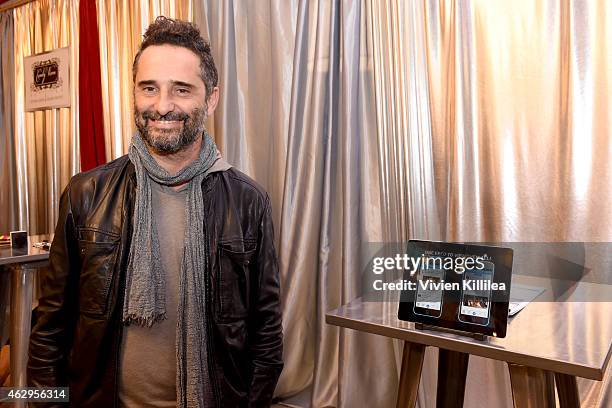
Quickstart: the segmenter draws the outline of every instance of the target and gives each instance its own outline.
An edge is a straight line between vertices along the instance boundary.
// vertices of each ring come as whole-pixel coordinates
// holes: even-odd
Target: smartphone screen
[[[444,269],[420,269],[417,279],[417,288],[416,299],[414,305],[414,313],[434,317],[440,317],[442,309],[442,299],[443,293],[442,286],[444,282]]]
[[[491,262],[484,262],[484,269],[474,269],[466,270],[463,277],[461,305],[458,318],[461,321],[474,324],[487,325],[489,321],[491,306],[491,295],[490,284],[493,278],[494,270],[494,264]]]

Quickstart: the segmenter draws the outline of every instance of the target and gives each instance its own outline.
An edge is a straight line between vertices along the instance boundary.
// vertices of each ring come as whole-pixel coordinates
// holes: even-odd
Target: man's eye
[[[184,88],[179,88],[175,91],[180,95],[184,95],[189,94],[190,91],[188,89]]]
[[[149,93],[155,92],[155,87],[149,86],[147,86],[142,88],[144,92]]]

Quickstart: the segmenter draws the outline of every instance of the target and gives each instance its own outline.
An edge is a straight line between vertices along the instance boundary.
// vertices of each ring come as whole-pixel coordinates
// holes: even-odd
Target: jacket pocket
[[[256,241],[241,241],[237,242],[219,243],[218,249],[217,288],[216,304],[217,306],[217,315],[219,320],[232,320],[243,319],[247,317],[249,305],[250,280],[249,267],[256,249]]]
[[[79,309],[81,313],[99,317],[106,314],[109,302],[109,294],[115,270],[115,263],[118,251],[119,244],[118,239],[114,234],[105,233],[98,230],[94,231],[86,229],[79,230],[79,246],[81,265],[81,273],[79,283]]]

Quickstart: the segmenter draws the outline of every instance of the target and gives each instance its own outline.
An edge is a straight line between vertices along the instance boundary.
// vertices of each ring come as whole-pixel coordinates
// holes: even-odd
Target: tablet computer
[[[404,281],[411,283],[402,291],[398,312],[398,319],[454,330],[505,338],[506,332],[512,271],[513,252],[511,248],[483,245],[410,240],[407,249],[407,256],[416,259],[415,268],[404,273]]]

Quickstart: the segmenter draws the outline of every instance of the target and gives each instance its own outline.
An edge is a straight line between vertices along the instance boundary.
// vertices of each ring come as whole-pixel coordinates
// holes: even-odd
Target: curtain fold
[[[15,151],[13,118],[15,106],[14,101],[14,31],[12,10],[0,13],[0,35],[2,46],[0,50],[0,168],[0,233],[5,234],[10,231],[18,229],[19,223],[19,205],[17,192]]]
[[[13,54],[14,44],[14,32],[12,11],[0,13],[0,41],[2,45],[0,52],[0,233],[5,234],[10,231],[17,229],[19,224],[18,201],[16,179],[16,170],[15,149],[13,136],[14,130],[12,119],[14,110],[14,58]],[[0,349],[6,344],[9,338],[10,326],[10,313],[9,309],[10,297],[10,274],[0,270]]]
[[[78,0],[38,0],[13,9],[14,22],[15,92],[14,131],[15,154],[17,167],[17,190],[19,205],[19,227],[27,230],[29,234],[37,234],[53,232],[55,226],[58,210],[60,195],[72,175],[79,171],[78,80],[79,55],[78,50],[79,37]],[[32,112],[24,112],[25,96],[24,92],[25,76],[30,74],[24,71],[23,57],[70,45],[70,69],[71,107]]]
[[[95,0],[80,0],[79,7],[80,28],[79,33],[79,94],[80,156],[81,170],[86,171],[106,162],[101,89],[100,55],[96,7]]]
[[[311,406],[382,406],[394,404],[397,380],[396,353],[391,340],[325,325],[324,314],[357,296],[359,290],[361,242],[381,240],[378,148],[375,131],[375,113],[371,58],[366,28],[366,1],[309,1],[227,2],[205,1],[203,9],[194,9],[195,21],[207,32],[220,73],[221,101],[215,114],[213,132],[228,161],[252,176],[270,192],[274,212],[282,281],[285,345],[285,367],[276,391],[277,396],[286,397],[309,389]],[[371,387],[372,376],[380,378],[380,386]],[[380,351],[376,357],[362,352],[367,349]],[[369,393],[354,392],[361,387]]]

